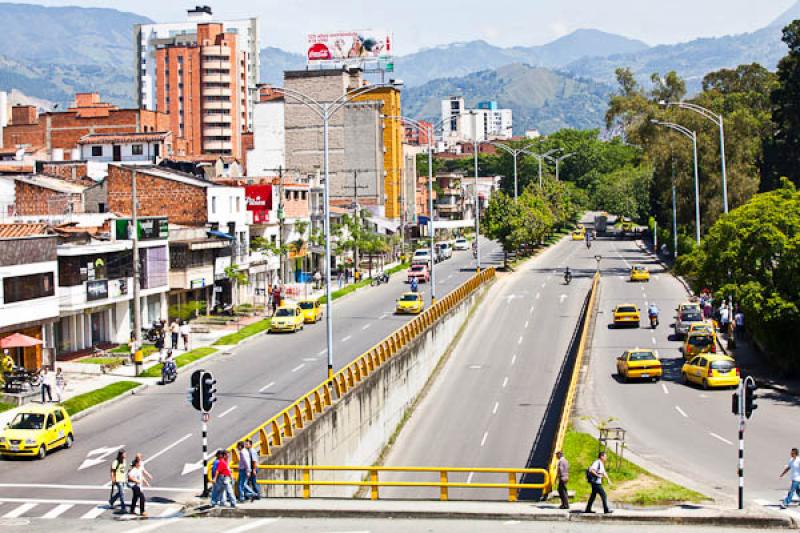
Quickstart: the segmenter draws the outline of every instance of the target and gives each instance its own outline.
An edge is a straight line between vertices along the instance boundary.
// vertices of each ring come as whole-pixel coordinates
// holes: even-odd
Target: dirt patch
[[[633,479],[624,481],[620,483],[615,483],[608,492],[609,498],[614,501],[623,502],[630,502],[637,498],[637,496],[643,492],[655,492],[660,486],[663,481],[646,474],[642,474]]]

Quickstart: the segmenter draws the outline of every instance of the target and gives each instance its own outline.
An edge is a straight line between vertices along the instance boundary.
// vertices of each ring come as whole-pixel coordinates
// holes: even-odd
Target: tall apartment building
[[[189,21],[181,23],[135,25],[136,74],[137,94],[140,107],[169,113],[172,121],[171,129],[176,138],[176,152],[191,156],[214,155],[231,155],[242,159],[242,132],[250,131],[259,75],[258,19],[214,22],[210,8],[203,6],[189,11]]]
[[[475,109],[467,109],[463,97],[455,96],[441,101],[441,117],[443,121],[443,140],[448,147],[452,147],[456,143],[475,140],[484,141],[495,139],[510,139],[513,135],[513,114],[511,109],[500,109],[495,101],[479,102]]]

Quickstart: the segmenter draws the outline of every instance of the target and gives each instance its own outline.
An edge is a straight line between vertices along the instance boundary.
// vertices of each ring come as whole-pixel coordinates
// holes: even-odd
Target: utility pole
[[[142,327],[141,320],[140,281],[140,262],[139,255],[137,199],[137,171],[132,168],[132,179],[131,186],[132,198],[131,237],[133,245],[133,288],[134,310],[134,337],[135,345],[131,351],[132,355],[137,350],[141,349],[142,338],[141,337],[141,331]],[[140,366],[136,364],[137,374]]]

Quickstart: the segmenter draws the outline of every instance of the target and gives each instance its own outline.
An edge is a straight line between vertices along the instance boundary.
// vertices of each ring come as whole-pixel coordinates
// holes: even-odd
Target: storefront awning
[[[232,241],[236,238],[230,234],[217,230],[210,230],[206,233],[210,236],[228,240]]]

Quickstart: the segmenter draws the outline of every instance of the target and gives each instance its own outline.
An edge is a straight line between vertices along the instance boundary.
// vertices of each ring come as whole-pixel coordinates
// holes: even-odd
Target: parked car
[[[470,249],[469,242],[466,238],[460,237],[455,239],[453,248],[457,251],[466,251]]]
[[[430,273],[427,265],[420,264],[416,264],[411,266],[407,272],[408,280],[410,283],[412,279],[417,279],[417,283],[426,283],[430,281]]]
[[[449,242],[440,242],[435,245],[435,247],[441,257],[442,261],[448,259],[452,257],[453,248]]]

